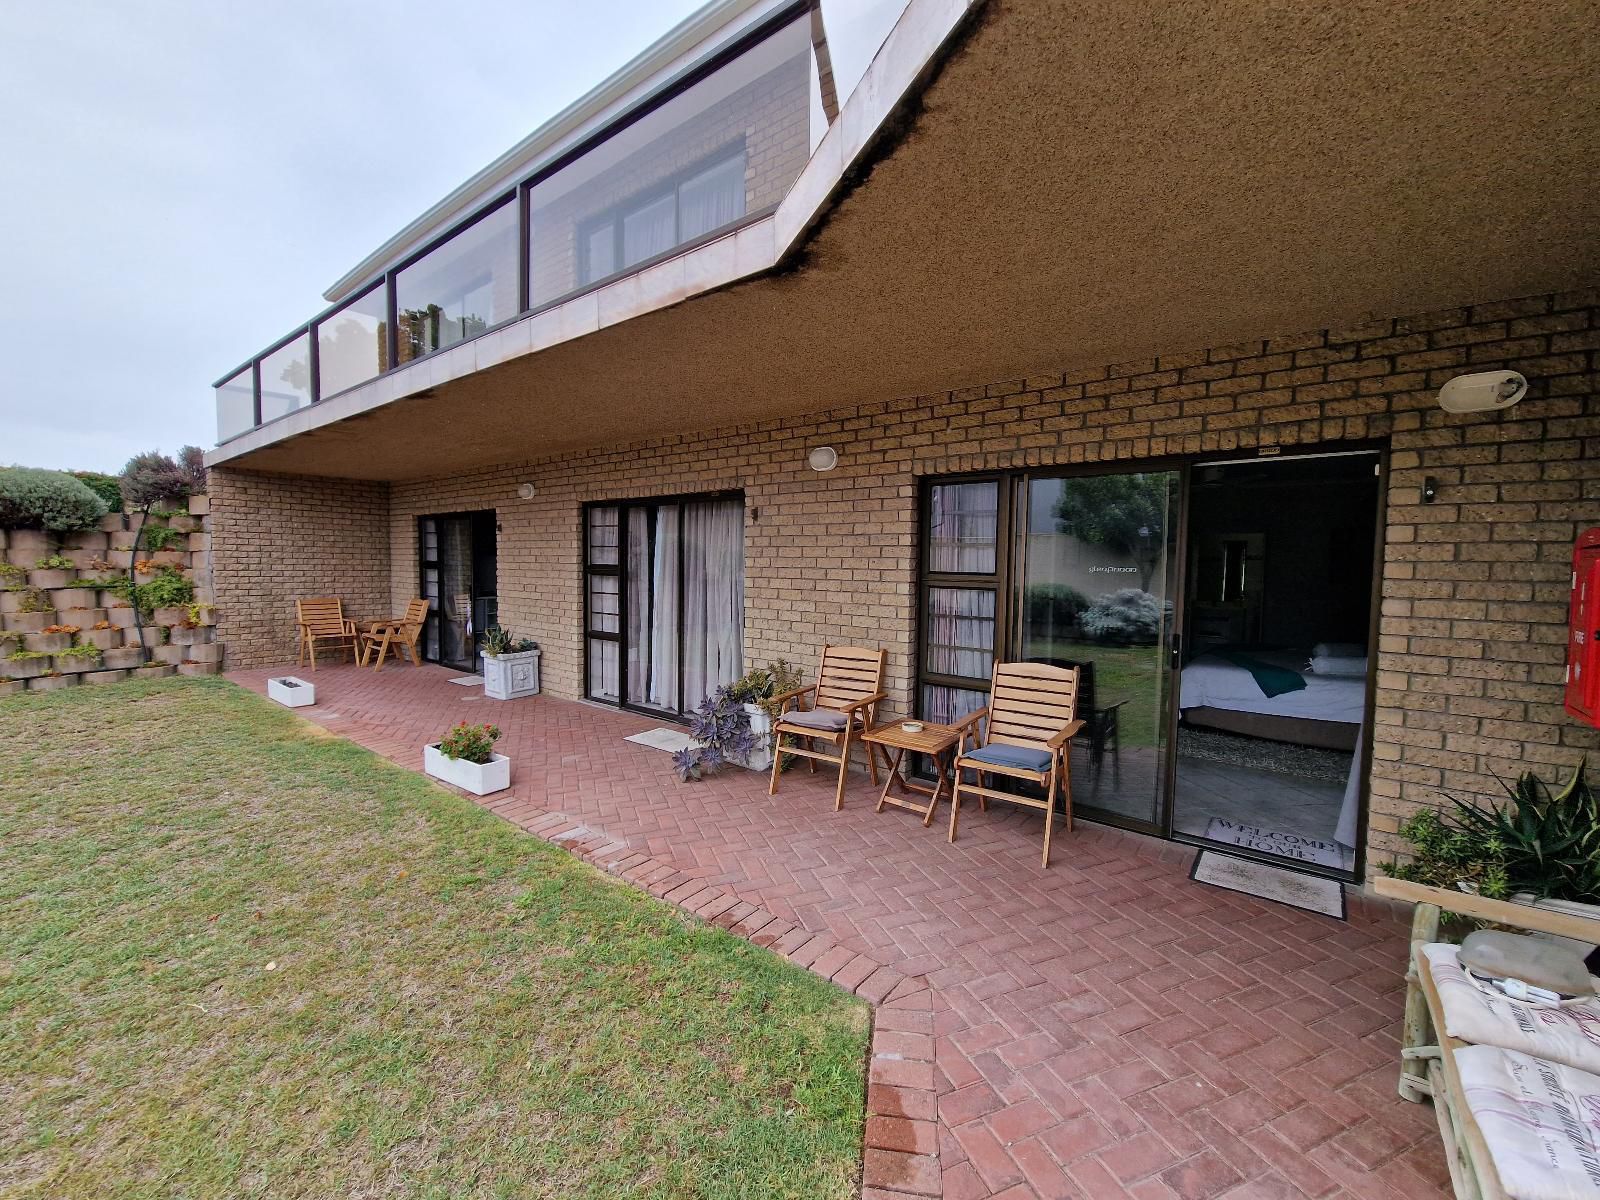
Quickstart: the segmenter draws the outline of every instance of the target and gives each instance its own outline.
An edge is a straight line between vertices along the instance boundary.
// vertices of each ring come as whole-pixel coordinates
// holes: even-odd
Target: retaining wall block
[[[115,551],[128,552],[135,549],[136,541],[136,536],[135,532],[118,528],[109,534],[110,550]]]
[[[202,494],[189,496],[187,508],[190,514],[201,516],[210,514],[210,503],[209,496]]]
[[[125,513],[108,513],[100,522],[98,527],[100,531],[109,534],[120,532],[125,529]]]
[[[46,692],[77,685],[78,675],[56,675],[54,676],[43,676],[32,679],[29,683],[29,691],[40,692]]]
[[[55,623],[55,614],[51,612],[31,612],[29,613],[6,613],[3,618],[4,627],[8,632],[29,633],[38,633],[51,624]]]
[[[39,633],[27,633],[24,638],[24,648],[30,652],[55,653],[69,648],[72,643],[72,635],[64,633]]]
[[[49,658],[33,658],[18,660],[7,657],[0,659],[0,676],[13,679],[28,679],[44,675],[50,668]]]
[[[220,643],[213,642],[205,645],[193,645],[189,647],[189,661],[199,663],[208,663],[221,664],[223,647]]]
[[[47,556],[56,549],[57,541],[55,536],[45,531],[22,529],[10,530],[6,545],[9,550],[32,554],[34,559]]]
[[[143,665],[133,672],[133,676],[137,678],[162,678],[172,675],[175,670],[174,666],[168,663],[156,662]]]
[[[52,660],[55,670],[65,675],[70,674],[81,674],[86,672],[100,670],[103,666],[102,655],[91,656],[55,655]]]
[[[172,627],[170,636],[172,644],[188,647],[196,647],[210,644],[214,639],[214,628],[201,626],[191,628],[181,625]]]
[[[62,545],[63,551],[80,551],[103,552],[109,547],[109,539],[107,533],[99,530],[75,531],[63,536]]]
[[[30,586],[47,590],[61,589],[76,578],[78,573],[75,569],[40,569],[36,568],[29,571],[28,576]]]
[[[26,690],[26,684],[23,680],[0,679],[0,698],[18,694]]]
[[[88,685],[105,684],[118,682],[128,678],[128,671],[119,669],[104,669],[85,673],[81,677],[83,684]]]
[[[114,648],[106,649],[102,657],[106,668],[115,669],[139,668],[143,662],[143,652],[136,644]]]
[[[83,627],[78,637],[80,644],[92,645],[103,651],[118,647],[123,644],[123,637],[121,629],[117,628],[97,629],[90,627]]]

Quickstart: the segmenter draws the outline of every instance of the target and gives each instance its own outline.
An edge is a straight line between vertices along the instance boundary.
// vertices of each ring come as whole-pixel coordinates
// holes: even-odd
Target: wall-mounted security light
[[[808,453],[807,460],[808,465],[813,471],[822,472],[830,471],[835,468],[838,462],[838,453],[832,446],[820,446],[814,448]]]
[[[530,482],[525,482],[518,486],[517,495],[524,501],[531,500],[536,496],[537,492],[536,486]]]
[[[1474,413],[1501,410],[1513,406],[1528,393],[1528,381],[1519,372],[1508,370],[1496,370],[1458,376],[1448,381],[1439,392],[1440,407],[1450,413]]]

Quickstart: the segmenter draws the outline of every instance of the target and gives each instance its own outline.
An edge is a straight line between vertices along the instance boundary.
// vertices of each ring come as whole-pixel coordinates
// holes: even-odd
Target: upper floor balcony
[[[672,34],[531,139],[532,160],[498,164],[477,180],[476,204],[441,228],[384,249],[398,251],[390,260],[369,260],[328,293],[337,303],[215,383],[218,445],[346,392],[713,241],[773,213],[798,177],[837,110],[818,0],[784,3],[735,0],[711,5]],[[719,18],[725,23],[708,32],[702,26]]]

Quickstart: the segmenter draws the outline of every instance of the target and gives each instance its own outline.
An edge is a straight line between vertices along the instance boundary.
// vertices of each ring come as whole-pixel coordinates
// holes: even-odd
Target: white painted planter
[[[772,763],[771,740],[772,722],[766,713],[756,704],[747,703],[742,706],[749,716],[751,729],[758,741],[757,749],[737,764],[755,771],[764,772],[770,769]]]
[[[480,653],[484,668],[485,693],[490,699],[509,700],[538,694],[540,690],[539,666],[540,650],[533,650],[492,656],[486,653]]]
[[[440,750],[438,744],[431,744],[424,747],[424,769],[427,774],[479,796],[490,794],[510,788],[511,760],[506,756],[495,753],[490,762],[481,764],[446,756]]]
[[[294,708],[315,704],[315,685],[295,677],[279,677],[268,679],[268,694],[269,698],[287,707]]]

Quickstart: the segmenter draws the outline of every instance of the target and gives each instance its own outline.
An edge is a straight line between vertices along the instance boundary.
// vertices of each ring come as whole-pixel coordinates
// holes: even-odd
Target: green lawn
[[[842,1197],[854,1195],[861,1140],[867,1012],[863,1004],[777,958],[612,880],[425,781],[220,680],[195,679],[85,687],[0,701],[0,1197]]]

